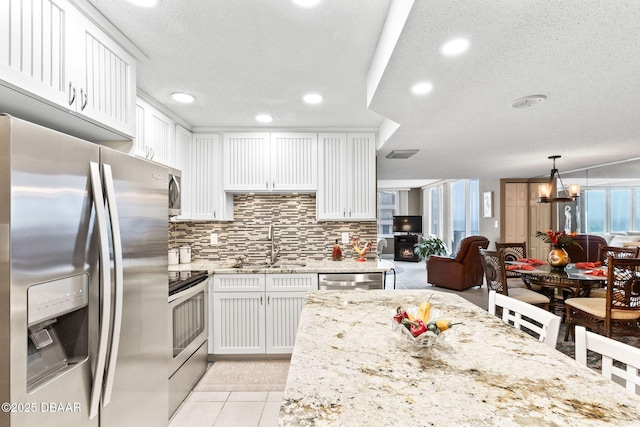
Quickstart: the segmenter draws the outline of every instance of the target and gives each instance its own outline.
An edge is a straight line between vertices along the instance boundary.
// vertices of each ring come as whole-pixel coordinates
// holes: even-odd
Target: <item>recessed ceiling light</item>
[[[192,95],[186,93],[176,92],[171,94],[171,97],[176,101],[182,103],[191,103],[195,101],[195,97]]]
[[[300,7],[305,8],[312,8],[316,6],[322,2],[322,0],[291,0],[294,4]]]
[[[441,53],[448,56],[457,55],[464,52],[468,49],[469,45],[469,40],[465,38],[457,38],[459,39],[454,39],[447,42],[441,47]]]
[[[129,0],[129,2],[137,6],[142,7],[152,7],[157,6],[160,2],[160,0]]]
[[[431,83],[427,82],[422,82],[414,85],[411,89],[412,92],[417,95],[421,95],[426,94],[432,91],[433,87]]]
[[[269,123],[273,121],[273,117],[269,115],[264,114],[260,114],[255,117],[255,119],[258,121],[262,123]]]
[[[322,102],[323,98],[320,94],[314,93],[309,93],[303,97],[303,101],[309,104],[317,104],[321,102]]]

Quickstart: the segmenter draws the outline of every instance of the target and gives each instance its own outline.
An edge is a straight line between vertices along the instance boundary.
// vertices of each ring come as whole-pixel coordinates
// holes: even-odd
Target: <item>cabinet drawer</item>
[[[214,274],[213,279],[213,288],[214,292],[238,292],[261,291],[265,291],[265,274]]]
[[[266,291],[312,291],[318,289],[318,278],[317,274],[266,274]]]

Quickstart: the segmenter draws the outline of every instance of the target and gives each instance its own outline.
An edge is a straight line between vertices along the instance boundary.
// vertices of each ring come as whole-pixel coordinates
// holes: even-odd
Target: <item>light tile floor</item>
[[[280,407],[283,395],[283,391],[263,392],[192,392],[179,409],[169,423],[169,427],[277,427]]]

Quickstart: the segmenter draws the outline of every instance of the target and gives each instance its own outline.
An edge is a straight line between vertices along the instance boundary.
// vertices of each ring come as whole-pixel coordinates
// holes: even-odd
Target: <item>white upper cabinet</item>
[[[315,191],[317,187],[317,133],[264,133],[252,132],[250,133],[228,133],[224,135],[224,160],[225,169],[224,190],[229,191],[242,192],[246,191],[261,192]]]
[[[123,135],[134,136],[136,125],[135,121],[136,67],[134,59],[112,39],[95,25],[87,18],[78,13],[70,35],[72,39],[69,44],[73,43],[75,50],[70,58],[67,58],[67,67],[70,71],[70,75],[75,72],[75,78],[69,81],[74,82],[75,98],[74,106],[77,112],[99,123],[120,131]]]
[[[175,140],[176,142],[176,125],[173,120],[143,100],[139,98],[136,102],[136,138],[134,143],[135,151],[135,155],[172,167],[176,167],[175,161],[176,157]]]
[[[136,64],[134,59],[111,38],[66,0],[3,0],[0,6],[0,83],[58,108],[72,113],[102,127],[108,128],[120,135],[130,138],[135,135],[135,94]]]
[[[376,182],[375,133],[319,133],[319,181],[317,195],[317,220],[376,220]]]
[[[73,92],[69,86],[74,84],[69,79],[65,58],[72,56],[71,49],[64,36],[70,32],[70,24],[75,8],[65,0],[45,0],[41,2],[35,2],[20,0],[2,0],[0,4],[0,73],[0,79],[15,87],[58,105],[68,105]]]
[[[271,133],[271,189],[277,191],[317,191],[318,162],[317,157],[317,133]]]
[[[225,193],[221,185],[223,165],[222,148],[222,142],[220,134],[194,134],[191,142],[187,144],[184,153],[184,159],[182,171],[182,186],[183,190],[182,213],[178,219],[221,221],[233,221],[233,194]]]

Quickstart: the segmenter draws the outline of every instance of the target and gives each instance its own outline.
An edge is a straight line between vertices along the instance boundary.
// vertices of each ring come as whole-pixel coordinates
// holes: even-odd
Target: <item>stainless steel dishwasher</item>
[[[370,289],[384,289],[384,284],[383,273],[333,273],[329,274],[319,274],[318,280],[319,290],[338,290],[361,289],[369,290]]]

